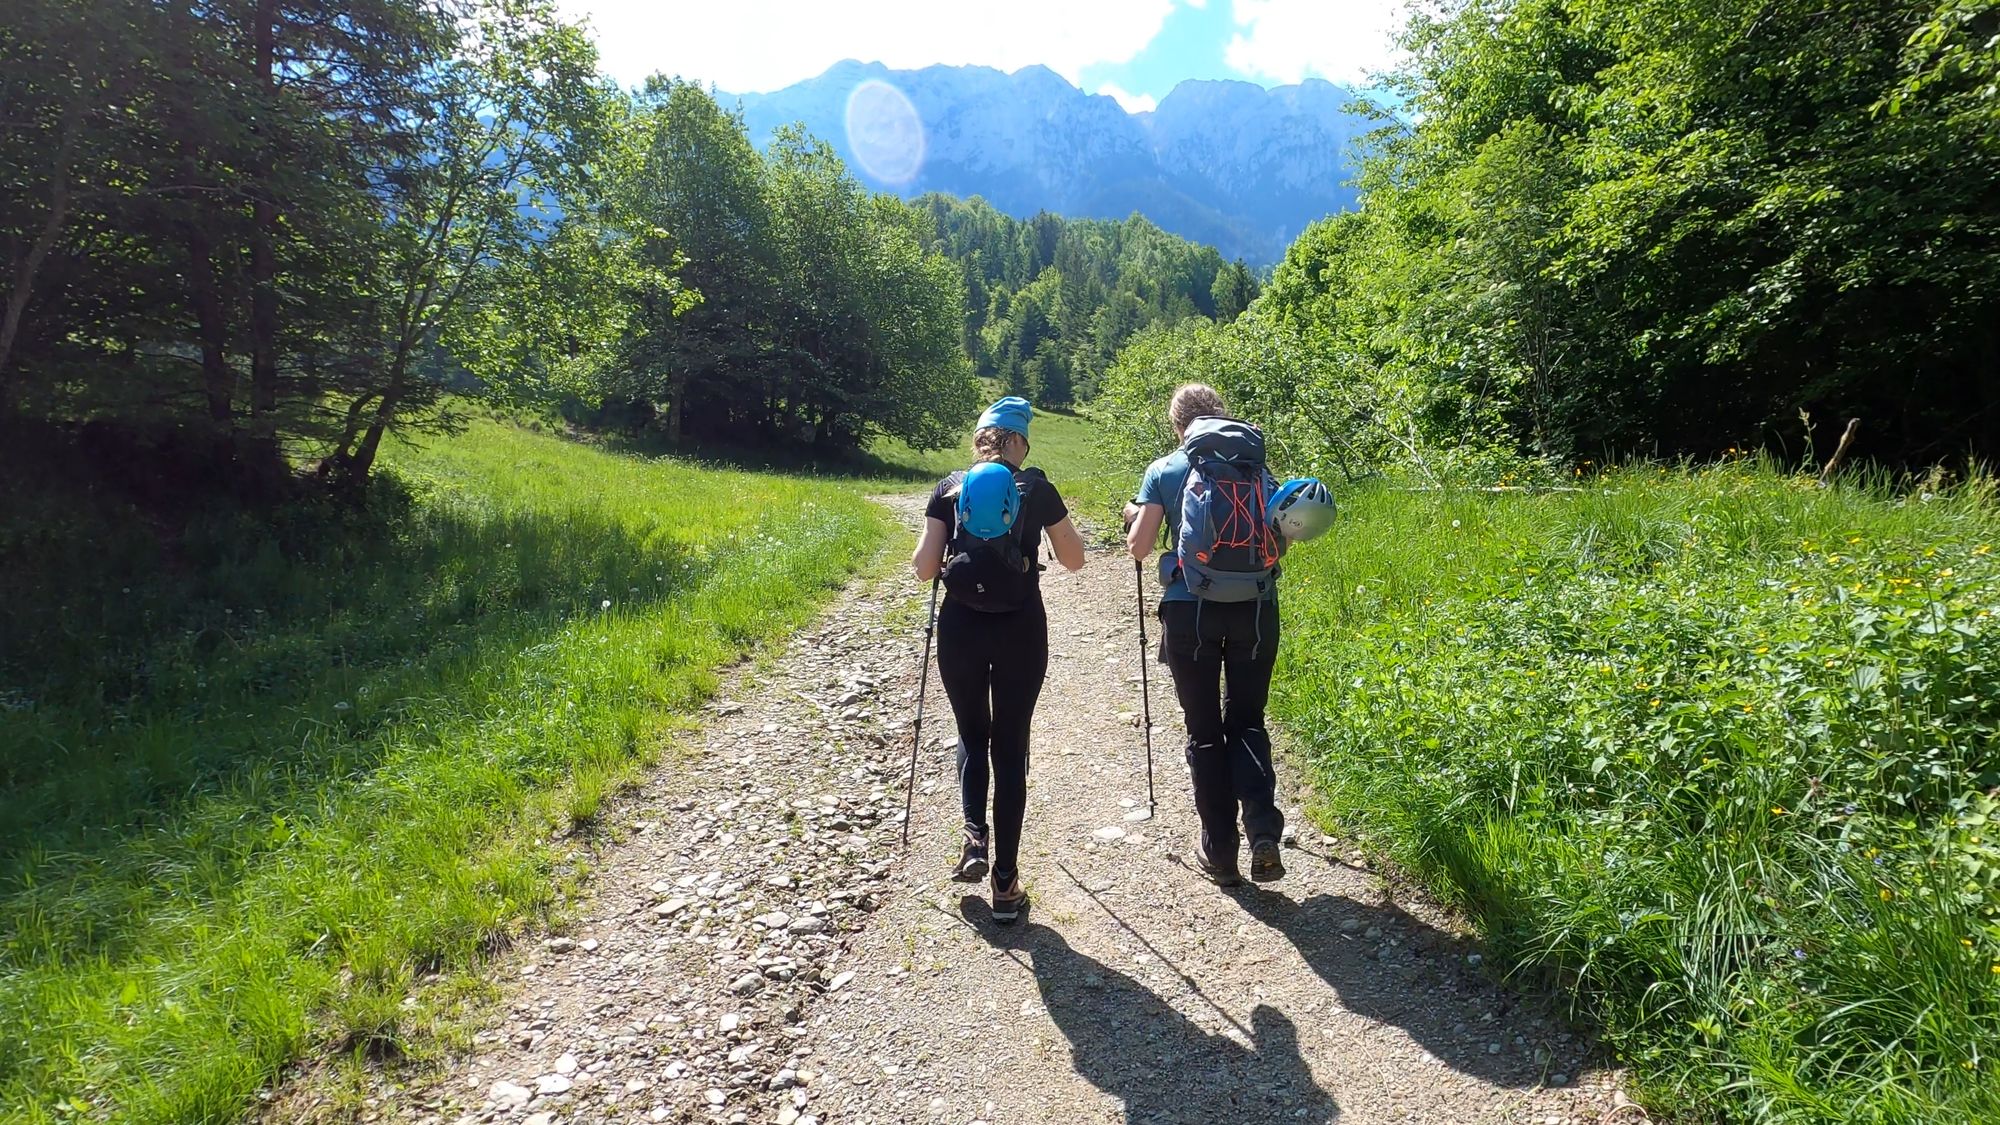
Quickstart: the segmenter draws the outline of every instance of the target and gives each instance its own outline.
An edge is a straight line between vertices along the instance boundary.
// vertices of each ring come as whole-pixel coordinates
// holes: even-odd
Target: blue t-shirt
[[[1184,451],[1177,449],[1151,463],[1143,476],[1135,501],[1138,505],[1160,504],[1166,513],[1162,525],[1168,533],[1170,545],[1161,552],[1158,562],[1158,576],[1163,590],[1162,602],[1185,602],[1197,600],[1180,575],[1177,556],[1172,544],[1178,543],[1183,491],[1190,468],[1189,460]],[[1274,495],[1279,485],[1266,468],[1266,495]],[[1276,586],[1274,582],[1263,600],[1276,600]],[[1280,538],[1280,550],[1285,545]]]

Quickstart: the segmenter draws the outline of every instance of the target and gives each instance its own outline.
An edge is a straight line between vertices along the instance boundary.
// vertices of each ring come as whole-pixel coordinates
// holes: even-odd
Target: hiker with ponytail
[[[1084,565],[1084,546],[1058,490],[1039,469],[1024,468],[1032,410],[1026,401],[1012,396],[996,402],[980,418],[973,437],[976,464],[944,478],[932,492],[913,562],[918,580],[942,582],[944,597],[936,625],[939,672],[958,726],[957,762],[964,825],[954,879],[972,883],[991,871],[993,918],[1004,923],[1018,919],[1027,902],[1018,871],[1018,851],[1025,811],[1031,722],[1049,663],[1047,624],[1040,588],[1040,547],[1045,533],[1054,559],[1073,572]]]

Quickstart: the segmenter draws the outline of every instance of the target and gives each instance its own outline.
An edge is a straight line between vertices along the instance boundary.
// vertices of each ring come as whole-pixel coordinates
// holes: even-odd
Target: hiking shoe
[[[968,826],[963,831],[961,855],[951,875],[951,880],[970,883],[979,881],[988,873],[987,844],[987,834]]]
[[[1198,843],[1196,854],[1197,865],[1201,874],[1219,887],[1234,887],[1241,884],[1241,877],[1234,865],[1225,867],[1213,861],[1208,854],[1206,842]]]
[[[1003,884],[999,876],[994,876],[992,895],[992,913],[994,921],[1001,924],[1011,924],[1019,918],[1028,905],[1028,897],[1017,872]]]
[[[1251,850],[1251,879],[1259,883],[1276,881],[1284,876],[1285,872],[1279,842],[1274,839],[1266,839],[1253,843]]]

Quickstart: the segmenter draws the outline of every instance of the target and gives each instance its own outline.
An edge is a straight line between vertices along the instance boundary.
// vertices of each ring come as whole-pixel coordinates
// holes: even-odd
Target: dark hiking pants
[[[1046,614],[1040,598],[1011,613],[984,613],[947,599],[939,614],[937,642],[940,677],[954,713],[959,734],[958,767],[965,825],[983,833],[988,830],[987,801],[989,778],[992,792],[991,859],[993,873],[1003,879],[1015,874],[1026,803],[1030,732],[1034,710],[1045,678],[1049,657]]]
[[[1281,837],[1284,819],[1275,802],[1275,778],[1265,712],[1280,633],[1276,601],[1225,603],[1175,601],[1160,605],[1162,627],[1161,656],[1169,667],[1188,730],[1186,749],[1205,851],[1223,869],[1234,869],[1241,841],[1236,825],[1240,813],[1243,834],[1254,844]]]

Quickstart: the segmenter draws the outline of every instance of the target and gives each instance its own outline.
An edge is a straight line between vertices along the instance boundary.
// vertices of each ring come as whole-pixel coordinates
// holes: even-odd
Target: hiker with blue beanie
[[[1045,532],[1054,558],[1072,572],[1084,566],[1084,545],[1054,484],[1038,469],[1024,468],[1032,410],[1024,399],[1007,396],[981,415],[974,433],[975,466],[944,478],[933,490],[913,562],[919,580],[940,582],[945,595],[936,623],[939,672],[960,732],[957,755],[964,829],[954,880],[974,882],[991,871],[993,918],[1004,923],[1018,919],[1028,900],[1018,872],[1018,849],[1025,811],[1031,720],[1047,671],[1049,653],[1046,616],[1040,589],[1040,546]],[[987,806],[989,777],[992,795],[990,822]]]
[[[1229,417],[1220,394],[1203,384],[1187,384],[1175,390],[1167,417],[1182,445],[1150,465],[1126,514],[1128,550],[1142,564],[1165,527],[1173,544],[1159,560],[1161,659],[1168,665],[1187,726],[1186,752],[1201,829],[1197,862],[1202,873],[1220,886],[1239,884],[1237,816],[1250,843],[1252,879],[1263,883],[1284,876],[1280,844],[1285,819],[1276,804],[1275,777],[1265,712],[1280,636],[1277,596],[1278,562],[1288,540],[1320,535],[1332,518],[1332,499],[1316,479],[1278,484],[1265,465],[1263,437],[1256,427]]]

